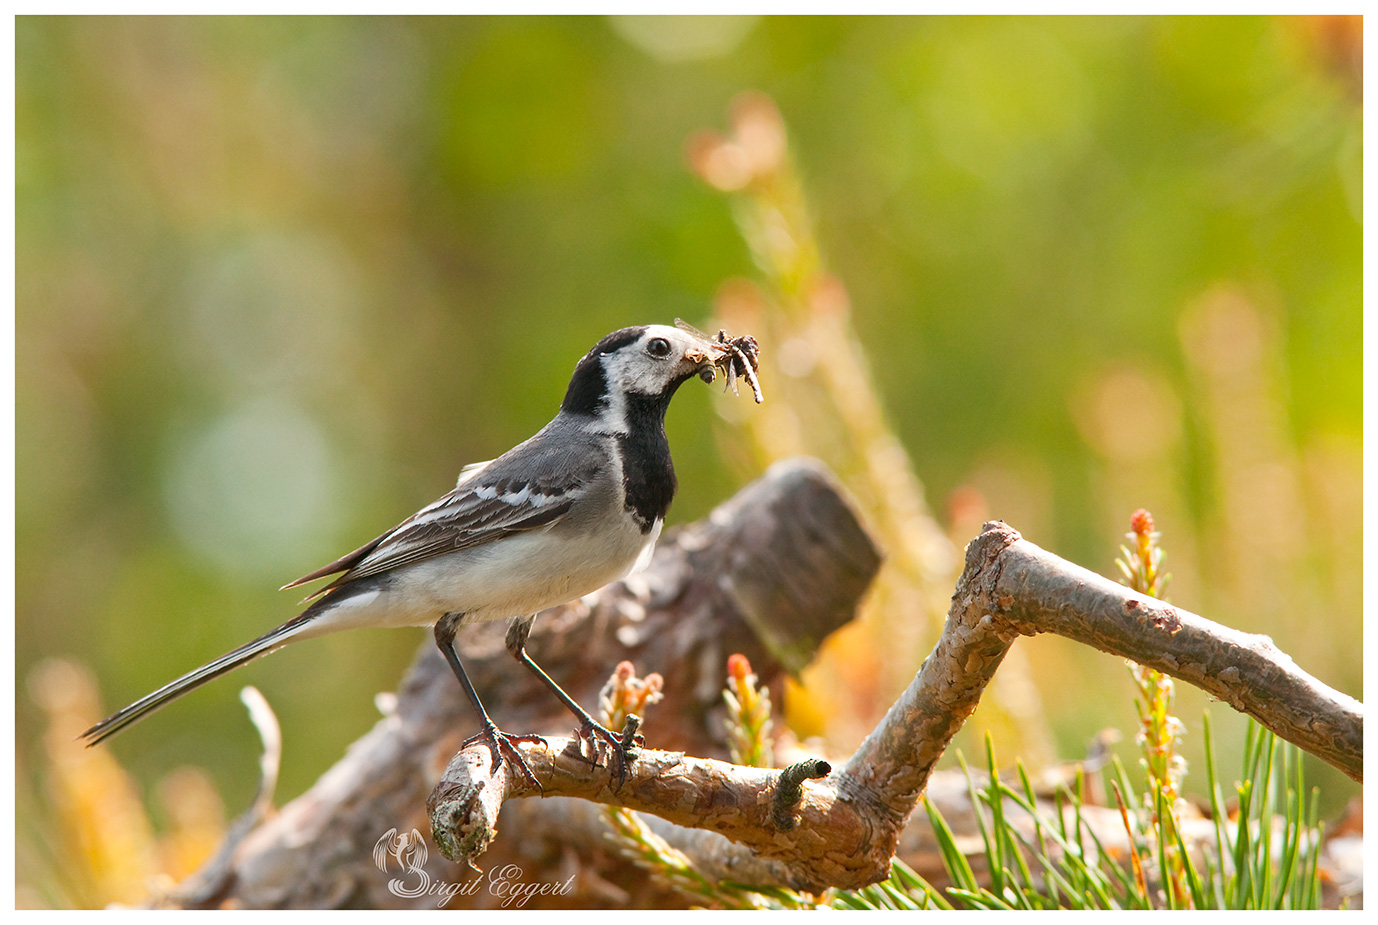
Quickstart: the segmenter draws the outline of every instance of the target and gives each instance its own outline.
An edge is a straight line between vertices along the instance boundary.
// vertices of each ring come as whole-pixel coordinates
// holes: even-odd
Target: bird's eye
[[[665,358],[671,353],[671,347],[669,343],[665,338],[657,337],[649,341],[646,348],[650,356],[657,358]]]

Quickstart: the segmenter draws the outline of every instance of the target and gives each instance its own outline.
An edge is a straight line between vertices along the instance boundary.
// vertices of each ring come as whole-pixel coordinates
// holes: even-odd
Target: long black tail
[[[309,609],[304,613],[273,630],[156,690],[106,718],[81,734],[89,748],[192,690],[244,664],[279,648],[301,631],[315,614]]]

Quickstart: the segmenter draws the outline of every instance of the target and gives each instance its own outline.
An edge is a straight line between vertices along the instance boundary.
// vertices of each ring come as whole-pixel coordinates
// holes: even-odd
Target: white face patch
[[[712,355],[712,344],[685,331],[662,324],[648,324],[637,339],[608,353],[597,353],[598,363],[602,368],[602,388],[597,396],[600,405],[590,429],[605,434],[627,433],[627,394],[653,397],[669,395],[674,385],[703,368]]]
[[[609,388],[607,412],[604,417],[607,432],[626,432],[626,393],[658,395],[688,372],[688,356],[692,353],[708,355],[709,347],[684,331],[664,325],[650,325],[636,342],[601,358]],[[660,358],[649,352],[648,345],[658,337],[670,345],[669,353]]]

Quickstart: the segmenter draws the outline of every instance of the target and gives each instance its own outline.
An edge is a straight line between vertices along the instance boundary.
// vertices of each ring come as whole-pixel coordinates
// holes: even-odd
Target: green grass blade
[[[1233,890],[1226,907],[1234,909],[1247,909],[1252,896],[1253,850],[1250,828],[1251,804],[1253,793],[1253,780],[1247,777],[1238,787],[1239,803],[1234,852],[1235,875],[1232,882]]]
[[[1029,911],[1035,910],[1030,897],[1035,891],[1024,889],[1014,884],[1012,872],[1007,868],[1003,873],[1003,878],[1007,884],[1005,890],[1000,894],[1000,898],[1009,904],[1014,908]]]
[[[1181,826],[1176,826],[1174,831],[1177,850],[1182,861],[1182,865],[1193,909],[1200,910],[1208,908],[1205,890],[1201,878],[1192,862],[1185,843],[1183,839]]]
[[[1037,796],[1027,772],[1021,761],[1016,765],[1023,793],[1022,797],[1014,797],[1017,803],[1029,813],[1033,821],[1035,846],[1030,843],[1029,852],[1046,873],[1052,863],[1048,855],[1047,841],[1044,834],[1044,818],[1037,808]],[[1057,883],[1045,875],[1044,884],[1052,908],[1058,908],[1060,904],[1059,888]]]
[[[1165,905],[1168,910],[1177,910],[1178,906],[1173,883],[1173,873],[1170,867],[1165,840],[1162,836],[1163,828],[1163,820],[1168,810],[1161,789],[1154,787],[1155,807],[1159,822],[1154,835],[1157,849],[1160,877],[1162,881],[1162,889]]]
[[[1284,745],[1282,749],[1284,772],[1281,777],[1289,782],[1286,789],[1283,832],[1283,839],[1277,873],[1277,883],[1272,894],[1271,908],[1281,909],[1288,908],[1291,888],[1296,879],[1300,848],[1304,835],[1304,785],[1301,756],[1289,745]],[[1289,765],[1294,777],[1287,773]]]
[[[1222,867],[1218,869],[1211,860],[1211,856],[1207,855],[1203,860],[1203,869],[1202,874],[1205,884],[1210,890],[1209,898],[1210,904],[1201,908],[1221,910],[1227,909],[1224,888],[1225,875]],[[1218,861],[1220,856],[1218,854],[1213,857]]]
[[[901,860],[896,859],[892,862],[891,881],[897,889],[911,896],[922,897],[923,908],[941,908],[950,910],[952,906],[944,900],[935,887]]]
[[[1227,884],[1230,877],[1229,859],[1232,854],[1232,844],[1227,825],[1228,818],[1216,769],[1210,713],[1207,709],[1203,714],[1203,739],[1212,821],[1216,836],[1215,857],[1219,868],[1215,875],[1208,877],[1207,882],[1211,884],[1214,897],[1214,908],[1224,909],[1229,908],[1227,896]]]
[[[1073,817],[1073,829],[1070,844],[1075,846],[1075,856],[1079,863],[1076,868],[1078,875],[1078,894],[1087,893],[1092,886],[1086,876],[1089,867],[1085,862],[1085,846],[1083,840],[1083,821],[1081,810],[1084,793],[1084,771],[1078,767],[1075,779],[1075,789],[1070,795]]]
[[[892,863],[892,879],[899,888],[913,892],[933,891],[933,887],[920,875],[905,863],[896,858]]]
[[[891,908],[905,910],[916,910],[924,908],[923,904],[912,897],[906,892],[898,889],[887,883],[880,885],[884,893],[891,903]]]
[[[985,797],[992,814],[991,832],[992,837],[987,844],[987,853],[991,874],[991,891],[998,896],[1004,896],[1009,888],[1006,852],[1006,845],[1008,841],[1008,829],[1003,810],[1004,804],[992,737],[988,732],[985,737],[988,778]]]
[[[1025,856],[1016,843],[1024,841],[1012,822],[1003,828],[1003,836],[1006,842],[1005,852],[1015,863],[1015,870],[1010,874],[1010,879],[1016,881],[1016,888],[1022,890],[1035,890],[1032,873]],[[1006,785],[1001,784],[999,790],[1002,806],[1005,799],[1009,799],[1012,804],[1028,812],[1037,834],[1040,828],[1039,815],[1035,808],[1027,807],[1023,805],[1019,794],[1011,790]]]
[[[1254,722],[1250,721],[1246,723],[1244,747],[1242,753],[1241,780],[1251,780],[1253,769],[1257,766],[1256,741],[1259,728]]]
[[[1074,855],[1079,856],[1080,848],[1072,849],[1073,842],[1067,831],[1067,822],[1066,801],[1072,798],[1069,790],[1063,784],[1054,793],[1054,810],[1056,814],[1057,830],[1048,833],[1063,852],[1064,857]],[[1080,896],[1083,892],[1084,886],[1075,870],[1069,870],[1071,881],[1069,885],[1069,891],[1073,897]]]
[[[847,910],[895,910],[952,909],[951,904],[947,903],[929,883],[900,860],[896,859],[891,862],[891,875],[887,880],[856,891],[837,891],[829,904],[832,908]]]
[[[1258,790],[1257,811],[1256,817],[1258,830],[1255,839],[1255,861],[1253,908],[1263,909],[1270,908],[1272,871],[1273,823],[1276,789],[1276,782],[1273,774],[1276,752],[1277,739],[1271,731],[1265,731],[1261,736],[1263,743],[1258,771],[1262,773],[1262,784]]]
[[[1127,901],[1130,908],[1138,907],[1149,908],[1134,885],[1131,875],[1120,865],[1111,861],[1108,853],[1091,826],[1078,815],[1078,821],[1091,841],[1093,848],[1089,856],[1084,849],[1078,861],[1085,872],[1085,879],[1088,890],[1101,904],[1101,908],[1112,909],[1124,908],[1125,904],[1112,895],[1118,882],[1120,896]]]
[[[1069,851],[1063,849],[1063,859],[1060,864],[1052,858],[1045,844],[1041,842],[1037,849],[1027,840],[1019,837],[1042,868],[1046,892],[1047,908],[1063,908],[1062,893],[1066,894],[1069,908],[1081,908],[1081,896],[1060,869],[1081,862]],[[1062,845],[1055,833],[1050,833],[1056,847]]]
[[[949,891],[955,898],[962,898],[971,908],[999,910],[1014,910],[1012,906],[987,890],[974,891],[961,890],[954,888]]]
[[[1314,843],[1310,853],[1305,896],[1303,902],[1303,907],[1309,909],[1320,908],[1322,898],[1319,859],[1324,841],[1324,824],[1319,821],[1319,806],[1318,791],[1313,790],[1314,796],[1309,824],[1310,830],[1315,833]]]
[[[982,810],[982,806],[986,801],[982,794],[977,788],[970,769],[966,764],[963,756],[959,752],[958,760],[966,777],[969,797],[979,833],[981,837],[991,882],[989,889],[997,895],[1004,889],[1000,879],[999,867],[996,861],[996,853],[993,849],[991,833],[986,823],[985,815]],[[980,887],[974,884],[967,888],[979,891]]]
[[[970,864],[956,844],[954,834],[937,808],[925,797],[923,802],[940,849],[945,867],[956,889],[978,893],[980,888]],[[948,893],[952,896],[952,887]]]

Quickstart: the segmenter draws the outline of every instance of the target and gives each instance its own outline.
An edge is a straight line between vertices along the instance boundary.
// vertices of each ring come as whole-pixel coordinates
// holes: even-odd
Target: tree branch
[[[501,803],[514,796],[563,795],[645,811],[677,824],[712,830],[777,865],[775,885],[817,892],[829,887],[856,888],[885,878],[901,832],[943,751],[974,709],[1005,654],[1018,636],[1051,631],[1158,669],[1204,689],[1258,719],[1264,726],[1360,780],[1362,775],[1362,705],[1303,673],[1265,637],[1240,633],[1142,595],[1043,551],[1002,523],[989,523],[969,548],[943,634],[913,682],[843,767],[819,781],[804,781],[795,825],[781,827],[771,813],[781,773],[662,752],[641,751],[620,790],[606,764],[589,761],[579,740],[559,739],[522,747],[541,787],[492,768],[486,745],[474,744],[453,758],[427,804],[436,840],[455,860],[472,860],[492,836]]]
[[[859,885],[888,877],[890,854],[879,860],[884,871],[875,871],[875,852],[871,852],[866,812],[846,805],[834,806],[838,799],[832,787],[816,784],[806,775],[826,776],[831,767],[824,761],[807,761],[783,770],[753,768],[666,751],[641,749],[622,782],[603,752],[596,764],[586,753],[588,742],[573,738],[549,738],[539,743],[523,742],[517,746],[537,779],[538,787],[519,774],[512,774],[506,761],[494,770],[488,746],[475,742],[454,757],[427,803],[434,837],[444,853],[455,860],[473,859],[491,842],[500,805],[510,798],[569,796],[650,813],[679,826],[715,831],[763,858],[787,861],[785,886],[819,892],[831,885]],[[798,869],[797,858],[810,858],[809,872]]]
[[[1010,542],[1000,556],[996,580],[983,602],[1015,631],[1027,635],[1050,632],[1129,659],[1196,686],[1250,716],[1278,735],[1361,782],[1363,777],[1363,703],[1333,689],[1302,670],[1266,636],[1241,632],[1140,594],[1040,549],[1004,524],[987,524],[979,540],[985,544]]]

